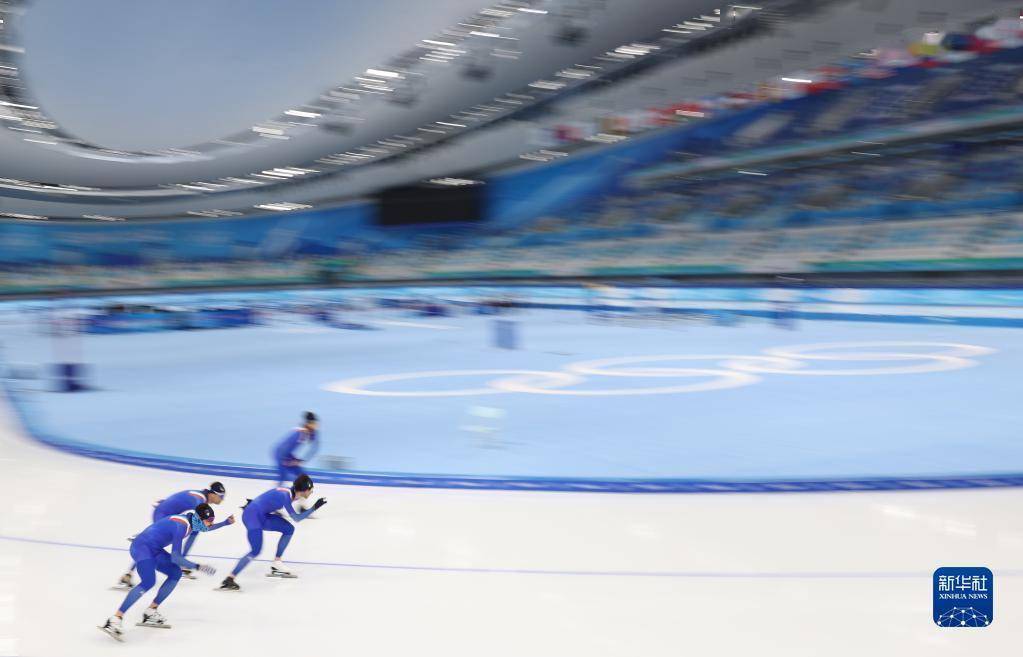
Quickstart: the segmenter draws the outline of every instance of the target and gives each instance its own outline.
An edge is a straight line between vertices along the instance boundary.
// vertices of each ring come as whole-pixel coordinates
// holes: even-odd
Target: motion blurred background
[[[308,466],[319,483],[420,488],[683,493],[998,488],[1023,485],[1017,382],[1023,348],[1023,5],[1000,0],[776,0],[731,5],[709,0],[481,0],[330,2],[0,0],[0,366],[9,407],[27,436],[80,456],[204,477],[275,478],[269,447],[309,408],[322,418],[322,450]],[[884,520],[921,528],[898,566],[867,546],[867,569],[929,572],[939,565],[985,565],[1016,578],[1023,531],[1011,517],[1019,497],[994,500],[982,521],[939,503],[927,512],[871,502],[863,523],[835,526],[835,535],[871,535]],[[738,549],[735,563],[659,562],[622,548],[620,570],[787,572],[800,566]],[[918,612],[908,588],[893,583],[893,609],[842,611],[861,627],[886,627]],[[460,568],[545,568],[503,560],[504,552],[453,548],[437,559]],[[887,646],[965,648],[892,630]],[[709,554],[729,554],[726,540],[710,525],[694,527]],[[632,537],[687,536],[662,515]],[[665,624],[645,635],[655,648],[670,648]],[[799,554],[805,539],[794,533],[777,554]],[[332,552],[305,557],[348,563],[352,555]],[[1006,621],[996,641],[1017,645]],[[738,507],[754,514],[761,503],[742,497]],[[573,538],[549,543],[575,554]],[[844,574],[849,562],[820,566]]]
[[[687,283],[751,281],[767,273],[802,273],[821,283],[896,280],[873,272],[922,272],[899,281],[1009,280],[1019,267],[1023,232],[1017,219],[1021,84],[1020,18],[1008,2],[795,1],[725,6],[696,2],[623,3],[602,0],[484,5],[456,1],[413,7],[326,4],[301,8],[187,1],[163,8],[116,0],[98,8],[57,0],[32,4],[4,1],[1,38],[0,288],[7,296],[138,290],[442,280],[472,282],[665,276]]]

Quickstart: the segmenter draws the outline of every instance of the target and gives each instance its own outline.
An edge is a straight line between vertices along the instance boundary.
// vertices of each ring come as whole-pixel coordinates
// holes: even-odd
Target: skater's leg
[[[172,561],[170,555],[164,550],[156,556],[155,562],[156,564],[156,569],[167,576],[167,578],[159,590],[150,608],[155,608],[165,600],[174,590],[182,575],[182,571],[180,567]]]
[[[121,578],[120,583],[128,586],[132,586],[132,574],[136,567],[136,561],[133,559],[128,569],[124,573]],[[154,509],[152,517],[152,522],[154,523],[166,516],[160,514]],[[130,537],[132,541],[135,537]]]
[[[292,533],[283,534],[279,540],[275,556],[276,560],[280,561],[292,537]]]
[[[141,580],[126,596],[118,610],[116,615],[120,617],[146,592],[154,586],[155,582],[155,576],[156,564],[153,558],[139,560],[136,564]]]
[[[132,574],[136,567],[136,563],[133,559],[128,569],[126,569],[119,580],[119,584],[131,588],[133,585],[133,579]],[[154,523],[164,518],[169,517],[167,514],[160,512],[158,508],[154,508],[152,515],[152,522]],[[194,540],[194,533],[193,537],[189,539],[190,541]],[[135,537],[134,536],[129,539],[133,541]]]
[[[281,536],[278,543],[274,561],[271,567],[271,575],[287,577],[292,577],[291,573],[283,566],[282,557],[294,533],[294,527],[290,522],[279,516],[274,516],[265,523],[264,528],[269,531],[281,532]]]
[[[289,522],[283,518],[278,516],[273,516],[264,524],[264,529],[268,531],[272,531],[281,533],[275,556],[278,561],[281,558],[294,532],[294,526]]]
[[[278,470],[279,480],[278,485],[286,485],[298,478],[304,472],[301,467],[292,465],[285,465],[284,462],[278,462]]]
[[[250,546],[250,552],[241,558],[231,573],[232,578],[236,576],[256,557],[260,554],[262,546],[262,535],[263,531],[262,527],[253,527],[248,529],[247,536]]]

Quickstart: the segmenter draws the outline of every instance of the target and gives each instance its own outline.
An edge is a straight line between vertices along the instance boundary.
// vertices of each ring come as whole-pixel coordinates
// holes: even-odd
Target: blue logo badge
[[[985,627],[993,623],[993,573],[986,567],[942,567],[933,572],[933,620],[939,627]]]

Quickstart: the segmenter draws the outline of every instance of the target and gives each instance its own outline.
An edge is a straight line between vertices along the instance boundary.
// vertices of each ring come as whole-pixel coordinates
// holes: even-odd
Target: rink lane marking
[[[372,323],[385,325],[405,327],[430,329],[437,330],[452,330],[462,328],[458,326],[439,324],[441,325],[392,320],[371,320]]]
[[[543,575],[554,576],[686,578],[693,579],[916,579],[931,578],[933,573],[928,571],[852,572],[807,571],[733,571],[606,571],[465,567],[426,566],[289,560],[288,563],[296,565],[344,568],[446,573],[479,574]],[[56,547],[121,552],[128,552],[127,548],[76,543],[0,535],[0,540]],[[1000,577],[1023,577],[1023,569],[996,569]],[[237,557],[197,554],[198,558],[236,561]],[[270,563],[273,559],[255,559],[254,561]]]

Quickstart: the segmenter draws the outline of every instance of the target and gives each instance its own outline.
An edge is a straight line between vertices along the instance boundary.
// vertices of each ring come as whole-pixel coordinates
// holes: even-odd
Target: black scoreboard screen
[[[407,226],[423,224],[467,223],[483,220],[483,183],[471,183],[467,181],[453,184],[435,183],[426,183],[389,188],[377,193],[375,198],[377,214],[377,224],[383,226]]]

